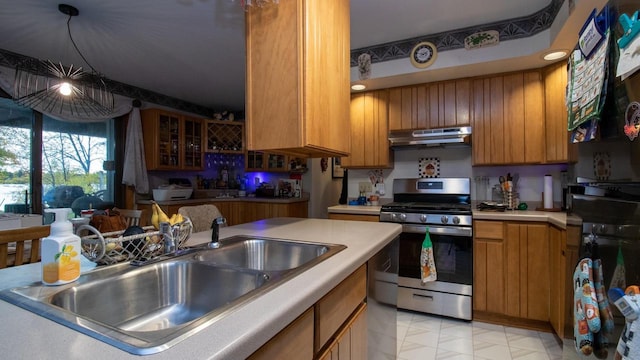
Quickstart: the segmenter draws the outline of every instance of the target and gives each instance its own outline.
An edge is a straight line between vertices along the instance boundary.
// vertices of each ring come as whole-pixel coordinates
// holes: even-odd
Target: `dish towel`
[[[437,275],[434,256],[433,253],[433,245],[430,239],[429,230],[427,226],[425,237],[422,244],[420,260],[421,272],[421,282],[423,285],[428,282],[437,281]]]
[[[139,107],[134,107],[131,111],[127,127],[122,183],[126,185],[134,186],[137,193],[144,194],[149,193],[149,184],[145,159],[143,134],[142,129],[140,111]]]
[[[594,350],[594,334],[599,332],[601,325],[598,305],[593,280],[593,266],[591,258],[587,257],[580,260],[577,265],[573,274],[574,292],[574,330],[575,346],[578,353],[585,356],[591,355]]]

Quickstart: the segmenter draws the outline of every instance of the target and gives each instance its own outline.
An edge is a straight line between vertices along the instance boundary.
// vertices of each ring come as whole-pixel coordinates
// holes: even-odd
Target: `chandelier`
[[[278,4],[279,0],[240,0],[240,4],[245,11],[248,11],[248,7],[252,6],[256,5],[254,6],[262,7],[269,3],[271,3]]]
[[[17,65],[15,77],[13,98],[15,102],[23,106],[34,108],[45,113],[93,118],[108,116],[114,110],[114,98],[112,93],[108,90],[103,77],[92,67],[79,50],[71,34],[70,25],[71,18],[79,14],[78,9],[70,5],[59,4],[58,8],[63,14],[68,15],[67,26],[69,37],[76,51],[84,61],[91,69],[93,73],[87,73],[83,71],[82,67],[66,66],[61,63],[57,64],[49,60],[44,61],[29,59]]]

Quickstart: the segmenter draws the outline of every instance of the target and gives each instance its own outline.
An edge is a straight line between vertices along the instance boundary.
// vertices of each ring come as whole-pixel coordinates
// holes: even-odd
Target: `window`
[[[3,151],[0,155],[0,174],[2,178],[0,186],[0,200],[13,206],[4,206],[4,211],[23,212],[30,212],[33,207],[26,205],[30,201],[42,201],[42,208],[57,207],[71,207],[78,216],[83,208],[107,208],[113,206],[114,182],[114,171],[104,171],[103,162],[113,160],[114,152],[113,120],[94,122],[70,122],[58,120],[42,114],[42,124],[31,132],[35,112],[16,105],[9,99],[0,99],[0,145]],[[24,193],[33,194],[30,176],[41,180],[42,199],[34,199]],[[42,138],[41,162],[33,166],[33,172],[29,171],[32,162],[38,159],[31,154],[31,144],[37,144]]]

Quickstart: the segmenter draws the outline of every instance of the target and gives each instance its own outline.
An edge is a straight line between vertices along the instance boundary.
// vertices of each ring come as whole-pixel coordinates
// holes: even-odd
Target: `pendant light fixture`
[[[16,69],[14,84],[14,102],[27,107],[34,108],[45,113],[61,115],[71,115],[76,117],[103,118],[111,114],[114,108],[114,98],[112,93],[108,90],[104,79],[90,64],[79,50],[71,34],[70,23],[72,18],[79,15],[78,9],[70,5],[64,4],[58,4],[59,11],[68,16],[67,29],[71,43],[79,55],[91,69],[91,73],[84,72],[82,67],[66,66],[61,63],[55,63],[49,60],[44,61],[32,60],[19,64]]]
[[[240,0],[240,4],[242,8],[246,11],[248,11],[251,6],[252,6],[262,7],[270,3],[278,4],[279,0]]]

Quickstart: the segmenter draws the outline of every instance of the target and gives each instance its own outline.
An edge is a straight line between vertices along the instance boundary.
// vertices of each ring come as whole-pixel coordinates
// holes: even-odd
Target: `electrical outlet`
[[[359,182],[359,193],[371,193],[372,191],[372,184],[369,182]]]

